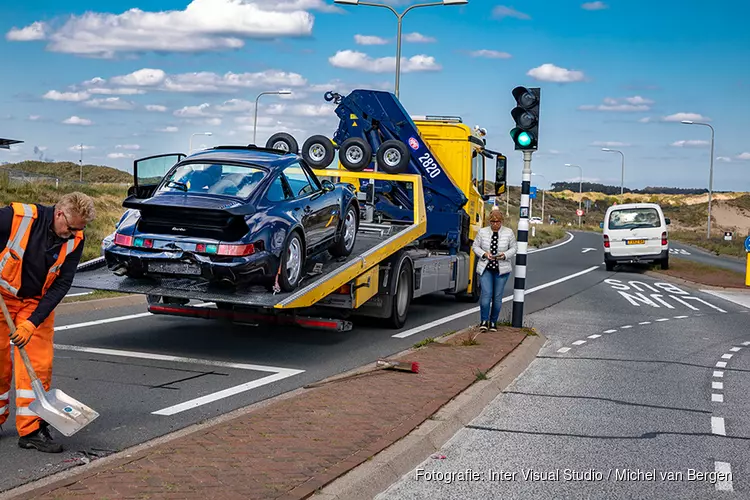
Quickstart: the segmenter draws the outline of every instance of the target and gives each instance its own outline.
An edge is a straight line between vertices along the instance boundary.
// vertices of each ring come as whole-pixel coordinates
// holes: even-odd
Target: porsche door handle
[[[312,212],[312,208],[310,206],[306,206],[304,209],[305,214],[306,213],[310,213]]]

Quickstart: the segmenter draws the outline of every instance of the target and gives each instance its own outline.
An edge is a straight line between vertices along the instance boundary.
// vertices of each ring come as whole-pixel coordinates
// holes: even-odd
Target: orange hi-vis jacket
[[[32,224],[37,217],[37,206],[32,204],[11,203],[14,213],[11,234],[5,249],[0,252],[0,286],[13,295],[17,295],[21,285],[22,269],[23,258],[26,251]],[[79,245],[83,238],[83,231],[78,231],[73,238],[63,245],[56,261],[49,270],[43,288],[42,295],[46,292],[59,274],[60,269],[66,258]]]

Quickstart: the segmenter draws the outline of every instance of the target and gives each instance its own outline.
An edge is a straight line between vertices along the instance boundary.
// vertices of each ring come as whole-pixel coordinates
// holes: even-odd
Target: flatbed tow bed
[[[346,316],[379,293],[389,294],[390,285],[379,277],[381,271],[389,269],[382,265],[389,257],[395,257],[426,232],[426,218],[421,177],[413,174],[388,175],[372,172],[358,173],[328,169],[314,171],[320,177],[339,177],[384,178],[413,183],[414,201],[414,220],[402,223],[361,223],[354,249],[348,257],[333,260],[327,253],[309,260],[305,266],[305,277],[294,292],[274,293],[262,286],[233,289],[210,286],[208,282],[187,278],[154,278],[136,279],[113,274],[103,262],[95,266],[82,266],[74,278],[73,287],[144,295],[148,296],[148,309],[150,313],[216,319],[225,319],[237,322],[268,322],[342,331],[352,330],[352,322],[334,316]],[[332,318],[311,317],[304,313],[319,312],[319,308],[334,314]],[[187,301],[197,301],[198,305],[187,305]]]

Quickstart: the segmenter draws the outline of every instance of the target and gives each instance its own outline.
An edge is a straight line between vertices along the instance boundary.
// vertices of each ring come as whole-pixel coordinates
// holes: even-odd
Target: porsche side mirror
[[[329,192],[329,191],[333,191],[335,188],[334,184],[329,180],[323,180],[321,184],[324,191]]]

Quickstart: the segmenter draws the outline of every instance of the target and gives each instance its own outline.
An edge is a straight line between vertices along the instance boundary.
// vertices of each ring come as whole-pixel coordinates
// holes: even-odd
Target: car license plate
[[[195,264],[186,262],[148,262],[148,271],[153,272],[167,274],[192,275],[200,275],[201,271],[199,266]]]
[[[646,240],[641,239],[639,240],[626,240],[626,244],[629,245],[641,245],[646,243]]]

